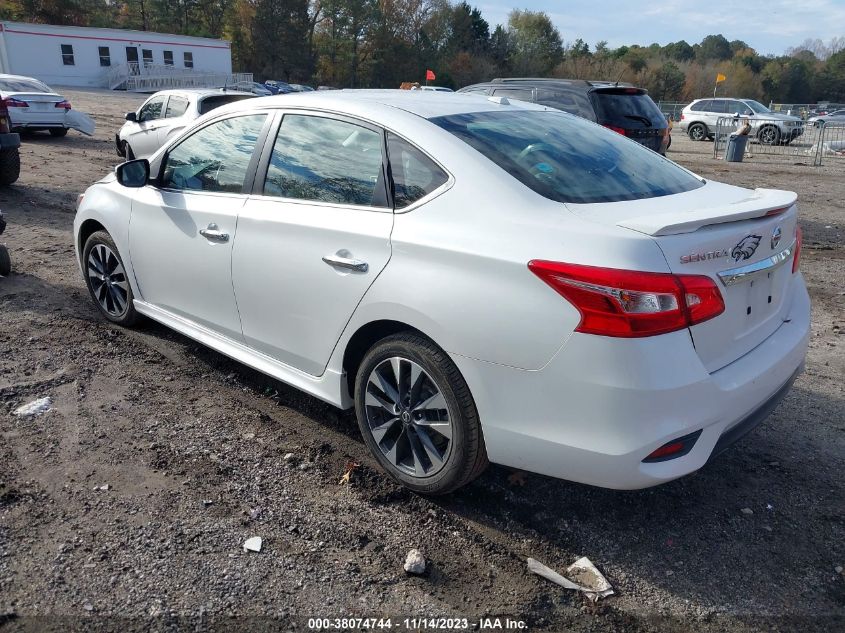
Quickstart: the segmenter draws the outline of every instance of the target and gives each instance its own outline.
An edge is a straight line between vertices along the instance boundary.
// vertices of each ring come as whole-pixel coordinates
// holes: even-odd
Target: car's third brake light
[[[691,326],[719,315],[724,311],[724,303],[720,291],[713,280],[705,276],[633,271],[538,260],[533,260],[527,265],[531,271],[577,308],[581,314],[581,321],[575,330],[580,332],[617,337],[643,337],[671,332]]]

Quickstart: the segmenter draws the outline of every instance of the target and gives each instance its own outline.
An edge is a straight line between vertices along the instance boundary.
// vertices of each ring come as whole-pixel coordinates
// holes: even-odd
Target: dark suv
[[[551,107],[591,120],[634,140],[664,155],[671,142],[667,120],[645,90],[626,83],[578,80],[531,78],[504,78],[462,88],[457,92],[483,94],[532,102]]]

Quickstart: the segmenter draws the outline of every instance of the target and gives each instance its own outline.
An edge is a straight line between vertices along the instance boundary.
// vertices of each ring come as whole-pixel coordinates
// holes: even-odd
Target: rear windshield
[[[703,183],[675,164],[643,146],[616,133],[580,118],[560,112],[537,111],[471,113],[432,118],[432,122],[464,141],[525,185],[541,195],[558,202],[587,203],[621,201],[657,197],[689,191],[701,187]]]
[[[44,84],[36,80],[28,79],[6,79],[0,79],[0,91],[7,92],[23,92],[52,93],[51,89]]]
[[[202,100],[199,105],[199,113],[204,114],[216,108],[229,103],[253,97],[253,95],[221,95],[217,96],[209,96]]]
[[[612,124],[619,127],[628,128],[646,128],[653,127],[662,128],[667,127],[667,121],[657,106],[647,94],[628,92],[623,88],[621,89],[593,91],[591,95],[598,117],[599,122],[603,124]]]

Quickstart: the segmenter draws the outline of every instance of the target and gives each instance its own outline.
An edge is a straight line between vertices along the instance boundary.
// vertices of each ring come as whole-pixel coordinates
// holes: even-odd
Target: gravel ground
[[[779,187],[798,191],[805,237],[802,266],[813,300],[813,334],[805,373],[767,423],[702,471],[658,488],[634,492],[609,491],[492,467],[474,484],[445,498],[428,499],[405,492],[377,469],[359,436],[353,417],[242,366],[152,322],[128,331],[103,322],[88,298],[73,256],[71,229],[76,195],[117,163],[112,140],[124,112],[138,106],[139,95],[66,90],[75,106],[94,115],[99,128],[95,137],[24,137],[21,181],[0,193],[15,272],[0,284],[0,630],[308,630],[308,617],[392,617],[395,628],[405,630],[404,617],[455,617],[477,626],[481,617],[509,617],[536,631],[845,631],[845,534],[843,518],[845,471],[845,245],[845,166],[832,159],[821,169],[758,158],[733,166],[711,159],[712,144],[691,142],[675,131],[670,157],[700,174],[739,185]],[[587,555],[614,586],[617,594],[595,605],[526,571],[529,555],[558,570]],[[53,399],[53,410],[34,419],[12,416],[15,407],[46,395]],[[410,548],[419,548],[429,561],[425,576],[407,576],[401,567]],[[242,543],[252,535],[264,538],[261,553],[244,553]],[[349,461],[360,463],[347,486],[338,484]]]

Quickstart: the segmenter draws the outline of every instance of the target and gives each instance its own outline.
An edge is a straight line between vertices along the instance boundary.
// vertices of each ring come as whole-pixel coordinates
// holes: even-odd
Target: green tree
[[[675,63],[671,61],[667,61],[655,71],[652,74],[648,86],[651,97],[656,101],[667,100],[679,100],[684,87],[685,79],[685,75]]]
[[[560,34],[546,13],[523,10],[513,10],[509,16],[507,29],[512,47],[509,62],[514,74],[521,76],[546,76],[560,62],[562,55],[562,44]]]
[[[731,59],[733,55],[730,43],[725,37],[720,34],[718,35],[707,35],[701,42],[696,54],[696,59],[702,62],[710,60],[714,60],[718,61]]]
[[[313,71],[313,55],[308,43],[309,20],[308,0],[258,0],[255,4],[255,13],[252,24],[252,40],[254,49],[253,72],[264,78],[302,81],[309,79]]]

